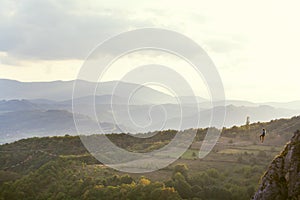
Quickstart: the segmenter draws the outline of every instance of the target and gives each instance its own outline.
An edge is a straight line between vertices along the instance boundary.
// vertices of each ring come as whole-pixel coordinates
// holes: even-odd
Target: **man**
[[[264,128],[262,131],[262,135],[261,133],[260,138],[261,143],[265,142],[264,141],[264,139],[266,132],[266,130]]]

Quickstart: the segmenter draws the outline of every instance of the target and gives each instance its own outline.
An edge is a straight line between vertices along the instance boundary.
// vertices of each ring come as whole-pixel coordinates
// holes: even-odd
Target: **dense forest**
[[[248,124],[239,127],[223,128],[221,136],[217,144],[209,155],[203,159],[196,157],[207,129],[199,129],[192,145],[178,160],[169,166],[154,172],[143,174],[131,174],[123,173],[107,167],[92,157],[82,144],[78,136],[31,138],[18,141],[0,146],[0,199],[213,199],[250,199],[256,190],[261,177],[271,161],[282,149],[284,145],[290,138],[295,130],[300,129],[300,116],[289,119],[282,119],[269,122]],[[121,147],[134,152],[152,151],[168,144],[175,135],[177,131],[167,130],[148,134],[155,135],[147,138],[138,138],[128,134],[113,134],[107,135],[112,142]],[[258,137],[263,127],[268,130],[265,143],[260,143]]]

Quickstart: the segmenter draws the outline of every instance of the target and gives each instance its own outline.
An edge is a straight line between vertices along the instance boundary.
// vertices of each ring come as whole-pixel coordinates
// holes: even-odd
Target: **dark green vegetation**
[[[293,134],[294,130],[300,129],[300,116],[289,119],[276,120],[266,123],[257,123],[223,130],[222,135],[214,149],[208,156],[201,160],[197,158],[201,142],[205,135],[207,129],[199,129],[193,144],[179,160],[166,168],[148,174],[125,174],[106,167],[93,158],[82,145],[80,138],[75,136],[31,138],[0,146],[0,199],[182,199],[249,199],[257,188],[261,176],[271,161],[280,151]],[[114,134],[107,136],[117,145],[128,150],[142,152],[160,148],[169,142],[177,132],[170,130],[159,132],[154,136],[146,139],[136,138],[126,134]],[[264,144],[260,143],[258,137],[263,127],[267,129],[267,133]]]

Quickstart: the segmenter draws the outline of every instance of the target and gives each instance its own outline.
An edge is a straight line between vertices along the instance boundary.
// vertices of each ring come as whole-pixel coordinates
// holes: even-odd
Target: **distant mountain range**
[[[75,100],[79,103],[87,102],[88,98],[91,95],[96,96],[96,102],[100,104],[110,103],[109,101],[113,98],[113,102],[119,104],[128,103],[128,91],[133,91],[138,89],[140,91],[134,98],[134,102],[130,102],[134,105],[139,104],[166,104],[170,103],[172,104],[177,103],[177,100],[173,97],[160,91],[148,87],[133,83],[129,83],[116,81],[111,81],[102,83],[100,88],[91,94],[87,95],[87,88],[95,88],[95,83],[82,80],[78,80],[76,85],[77,85],[79,93],[83,95],[76,96]],[[38,104],[51,104],[56,102],[65,103],[70,103],[72,98],[73,87],[76,80],[68,81],[36,82],[22,82],[14,80],[4,79],[0,79],[0,100],[26,99]],[[226,100],[226,105],[245,106],[251,106],[268,105],[277,108],[283,108],[296,110],[300,110],[300,101],[284,102],[275,102],[255,103],[247,101],[233,100]],[[201,108],[207,108],[211,107],[211,102],[204,98],[189,96],[181,96],[179,98],[182,104],[193,104],[197,102]],[[216,105],[223,105],[225,102],[215,102]],[[115,87],[117,88],[113,96],[111,94]]]
[[[214,102],[214,109],[211,102],[201,97],[185,96],[179,97],[181,104],[177,105],[177,100],[172,96],[145,86],[131,83],[119,82],[114,81],[101,83],[100,90],[96,90],[95,95],[89,93],[87,88],[92,87],[94,83],[84,81],[80,81],[79,94],[72,101],[73,81],[35,82],[27,83],[4,79],[0,79],[0,100],[0,120],[0,143],[35,135],[50,135],[75,134],[76,132],[72,113],[74,113],[81,126],[85,127],[87,131],[99,133],[98,120],[105,133],[116,132],[145,132],[164,129],[182,129],[212,126],[216,124],[210,124],[211,115],[213,108],[216,115],[217,119],[221,121],[221,112],[226,105],[226,116],[224,126],[229,127],[235,125],[240,125],[245,123],[247,115],[250,117],[251,122],[263,121],[267,121],[278,118],[286,118],[299,115],[300,111],[300,101],[285,103],[280,103],[272,102],[264,104],[245,101],[231,100],[225,102]],[[139,90],[135,95],[132,101],[129,92],[136,90],[137,87]],[[111,91],[118,85],[116,92],[112,96]],[[75,109],[72,109],[72,102]]]
[[[81,80],[75,81],[64,81],[42,82],[21,82],[13,80],[0,79],[0,99],[4,99],[8,100],[15,99],[36,99],[41,103],[46,100],[49,101],[67,101],[72,99],[73,88],[75,83],[78,90],[77,94],[79,94],[75,98],[79,100],[83,100],[88,96],[93,95],[100,96],[104,98],[111,95],[113,90],[117,94],[116,101],[119,100],[125,101],[122,98],[128,97],[128,91],[133,91],[138,89],[139,92],[137,94],[134,98],[134,102],[133,103],[137,104],[160,103],[176,103],[175,99],[171,96],[148,87],[139,85],[138,84],[113,81],[101,83],[98,90],[94,91],[95,83],[90,82]],[[86,93],[92,89],[91,93]]]
[[[49,110],[45,111],[37,110],[24,110],[22,111],[16,111],[4,113],[0,114],[0,143],[4,143],[14,141],[23,138],[31,137],[36,136],[49,136],[70,134],[73,135],[77,133],[73,118],[73,114],[67,111],[61,110]],[[80,114],[76,114],[76,118],[80,120],[81,127],[83,126],[85,130],[89,133],[99,133],[98,125],[95,121],[88,117]],[[105,133],[120,133],[121,130],[113,124],[104,122],[99,124],[105,131]]]

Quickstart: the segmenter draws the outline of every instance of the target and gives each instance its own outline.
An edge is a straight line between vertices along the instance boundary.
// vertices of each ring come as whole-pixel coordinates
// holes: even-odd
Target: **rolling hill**
[[[247,115],[251,122],[263,122],[278,118],[286,118],[298,115],[300,114],[299,101],[283,103],[269,102],[271,106],[259,103],[254,103],[246,101],[228,100],[225,102],[220,101],[214,102],[215,107],[213,108],[211,102],[201,97],[182,96],[178,99],[182,101],[180,105],[176,104],[176,98],[148,87],[132,83],[112,81],[102,83],[94,90],[94,83],[78,80],[76,83],[78,90],[72,101],[72,94],[74,81],[32,82],[22,82],[4,79],[0,79],[0,100],[0,124],[0,142],[11,141],[25,137],[40,135],[59,135],[67,133],[72,134],[76,133],[74,123],[72,117],[72,113],[76,113],[79,118],[80,125],[93,132],[98,130],[96,121],[100,121],[107,133],[116,132],[144,133],[149,131],[173,129],[182,130],[190,128],[203,128],[209,126],[214,126],[217,124],[210,124],[211,114],[213,110],[216,114],[218,121],[223,121],[220,114],[224,108],[224,103],[227,112],[224,124],[225,127],[237,126],[245,123]],[[135,91],[133,98],[130,92]],[[198,116],[200,116],[200,120],[198,124]],[[116,91],[113,95],[111,91]]]
[[[150,104],[132,105],[127,105],[122,97],[112,97],[119,99],[119,102],[123,101],[124,104],[108,104],[111,100],[112,96],[109,95],[95,96],[95,113],[94,107],[90,102],[90,97],[83,97],[73,100],[76,105],[76,116],[80,116],[80,122],[83,121],[83,126],[87,127],[90,126],[90,130],[97,131],[96,121],[100,121],[104,126],[108,133],[113,131],[117,132],[121,131],[114,128],[116,123],[122,129],[122,132],[129,132],[133,133],[172,129],[182,130],[192,128],[212,126],[216,124],[210,124],[212,109],[199,108],[199,113],[195,105],[187,104],[182,105],[170,104],[154,105]],[[41,135],[51,135],[68,133],[75,134],[75,129],[72,116],[72,100],[57,102],[42,100],[37,101],[25,100],[2,100],[0,103],[0,127],[1,143],[4,138],[12,137],[10,141],[21,138],[15,136],[22,133],[28,136]],[[250,116],[251,122],[264,122],[276,118],[287,118],[300,114],[295,110],[276,108],[268,106],[255,106],[251,107],[228,105],[226,108],[226,116],[224,126],[228,127],[245,124],[246,117]],[[223,107],[215,107],[214,109],[218,120],[223,121],[218,113],[222,111]],[[198,114],[200,120],[198,125]]]
[[[107,167],[97,160],[85,149],[78,136],[61,136],[23,139],[9,144],[0,145],[0,199],[132,199],[137,196],[147,199],[197,199],[247,200],[251,198],[256,190],[257,184],[263,172],[267,170],[269,164],[274,156],[279,153],[285,143],[289,141],[296,129],[300,127],[300,117],[294,117],[290,119],[279,119],[264,123],[253,123],[248,126],[234,127],[223,130],[218,142],[209,155],[203,159],[197,159],[197,153],[207,129],[198,129],[195,140],[188,150],[175,162],[169,166],[151,173],[143,174],[127,174]],[[152,137],[140,138],[133,137],[129,134],[110,134],[106,136],[118,146],[130,151],[137,152],[143,150],[152,151],[166,145],[175,135],[176,131],[169,130],[158,132]],[[289,144],[286,151],[282,151],[284,155],[277,158],[286,160],[284,156],[292,155],[293,159],[300,160],[297,156],[298,149]],[[271,173],[281,173],[280,162],[275,161],[271,166],[272,171],[267,173],[266,177],[275,180],[277,176],[270,176]],[[267,128],[268,133],[264,144],[258,143],[258,135],[262,127]],[[297,182],[296,176],[289,180]],[[294,149],[294,154],[288,153]]]
[[[70,134],[73,135],[77,133],[73,118],[73,114],[67,111],[61,110],[48,110],[44,111],[40,110],[23,110],[21,111],[9,112],[0,114],[0,143],[12,142],[20,139],[25,138],[36,136],[50,136]],[[76,114],[81,124],[87,132],[91,132],[95,133],[99,132],[98,124],[95,121],[88,117],[80,114]],[[102,122],[104,123],[100,123],[101,127],[108,133],[115,132],[120,132],[120,129],[113,124]]]

